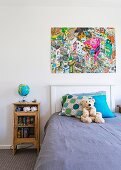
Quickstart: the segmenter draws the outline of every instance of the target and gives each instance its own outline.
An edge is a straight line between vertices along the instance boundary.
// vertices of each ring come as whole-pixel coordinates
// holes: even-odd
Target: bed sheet
[[[95,123],[87,124],[80,122],[80,120],[72,117],[60,116],[56,113],[51,116],[45,127],[45,135],[41,149],[35,166],[35,170],[121,170],[121,114],[116,113],[116,118],[106,118],[106,124],[99,124]]]

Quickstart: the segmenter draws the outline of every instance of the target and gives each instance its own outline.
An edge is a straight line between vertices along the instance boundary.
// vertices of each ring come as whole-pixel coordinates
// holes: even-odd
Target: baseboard
[[[35,148],[34,145],[26,144],[21,144],[23,145],[18,145],[18,149],[25,148],[31,149]],[[0,149],[12,149],[12,146],[10,145],[0,145]],[[29,146],[29,147],[28,148],[28,146]]]
[[[11,145],[0,145],[0,149],[10,149]]]

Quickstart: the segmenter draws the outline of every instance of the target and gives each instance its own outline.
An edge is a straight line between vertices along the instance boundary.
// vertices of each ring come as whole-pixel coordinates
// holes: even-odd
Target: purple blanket
[[[121,170],[121,114],[115,114],[118,116],[114,118],[106,118],[106,124],[95,124],[97,123],[86,124],[75,118],[63,116],[59,116],[56,112],[55,114],[51,116],[51,117],[47,123],[45,131],[45,135],[43,143],[35,166],[35,170]]]

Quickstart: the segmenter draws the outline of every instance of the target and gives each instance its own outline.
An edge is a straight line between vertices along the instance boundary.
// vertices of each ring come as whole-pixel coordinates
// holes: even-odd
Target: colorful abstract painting
[[[58,27],[55,27],[51,28],[51,69],[52,73],[112,73],[116,72],[116,55],[115,34],[115,29],[110,27],[105,28],[101,27],[90,28],[82,27],[75,28],[61,27],[63,28]]]

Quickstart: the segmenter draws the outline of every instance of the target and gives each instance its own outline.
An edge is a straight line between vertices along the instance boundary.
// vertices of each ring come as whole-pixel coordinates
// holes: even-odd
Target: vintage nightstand
[[[17,149],[17,145],[29,143],[33,144],[37,150],[38,152],[40,149],[40,103],[35,102],[16,102],[18,103],[14,103],[13,116],[14,121],[13,122],[13,151],[14,155]]]

